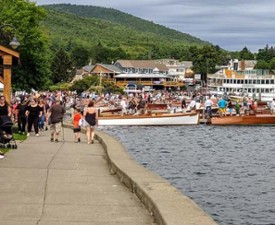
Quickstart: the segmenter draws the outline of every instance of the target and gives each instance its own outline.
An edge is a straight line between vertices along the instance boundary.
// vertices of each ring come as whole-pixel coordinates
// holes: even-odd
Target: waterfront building
[[[244,61],[238,62],[237,60],[233,60],[231,64],[227,66],[221,67],[219,71],[214,74],[207,74],[207,84],[210,94],[224,95],[224,93],[234,95],[245,96],[262,101],[271,101],[275,96],[275,75],[274,71],[270,70],[266,70],[254,69],[255,62],[250,61],[250,68]]]
[[[181,89],[185,84],[185,75],[187,72],[190,76],[190,67],[192,66],[192,62],[187,61],[183,62],[179,62],[178,60],[170,59],[161,59],[157,60],[118,60],[113,64],[99,64],[92,65],[90,64],[78,70],[76,75],[73,81],[84,78],[85,76],[89,76],[94,75],[100,76],[104,79],[110,80],[114,82],[117,87],[126,88],[130,84],[134,84],[138,86],[143,86],[145,90],[162,89]]]

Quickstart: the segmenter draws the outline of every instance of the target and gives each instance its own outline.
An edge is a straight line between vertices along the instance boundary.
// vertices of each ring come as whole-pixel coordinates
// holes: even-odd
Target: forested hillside
[[[153,23],[113,9],[91,6],[82,6],[66,4],[58,4],[56,5],[47,5],[42,7],[46,9],[48,15],[42,24],[44,28],[50,35],[52,42],[56,45],[61,45],[69,42],[89,48],[92,48],[99,43],[108,48],[119,48],[123,50],[129,58],[157,58],[170,57],[179,58],[186,54],[187,48],[191,46],[200,46],[210,44],[194,37]]]

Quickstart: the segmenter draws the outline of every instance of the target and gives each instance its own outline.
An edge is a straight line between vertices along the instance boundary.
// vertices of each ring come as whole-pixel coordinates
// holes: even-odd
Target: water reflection
[[[202,126],[145,127],[105,127],[100,128],[119,139],[126,147],[133,158],[141,164],[168,180],[186,195],[193,199],[198,204],[221,225],[268,225],[275,224],[275,215],[274,211],[275,207],[275,151],[273,134],[275,127],[217,127],[200,125]]]

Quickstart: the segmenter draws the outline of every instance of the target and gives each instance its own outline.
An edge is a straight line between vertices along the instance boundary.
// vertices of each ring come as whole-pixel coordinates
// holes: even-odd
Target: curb
[[[113,137],[101,131],[96,131],[95,137],[101,144],[105,150],[106,158],[112,174],[117,176],[122,183],[129,188],[130,191],[136,195],[155,219],[156,223],[159,225],[217,225],[217,223],[197,205],[194,201],[182,194],[179,190],[174,187],[166,180],[145,168],[132,159],[123,145]],[[64,124],[64,127],[72,128],[72,125]],[[86,130],[82,130],[83,133]]]

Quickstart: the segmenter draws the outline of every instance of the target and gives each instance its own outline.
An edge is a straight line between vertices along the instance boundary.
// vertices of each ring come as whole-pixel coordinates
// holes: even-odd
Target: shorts
[[[220,112],[225,114],[226,112],[226,108],[219,108],[219,110]]]
[[[60,133],[61,131],[62,123],[60,122],[52,124],[51,123],[50,129],[57,133]]]
[[[73,128],[73,132],[76,133],[80,132],[81,130],[81,128],[79,127],[77,128]]]

